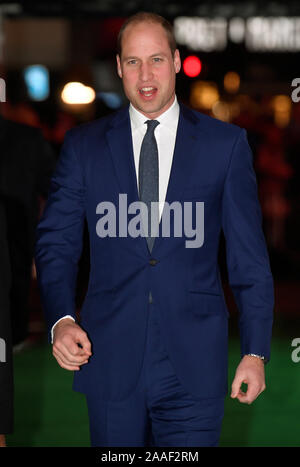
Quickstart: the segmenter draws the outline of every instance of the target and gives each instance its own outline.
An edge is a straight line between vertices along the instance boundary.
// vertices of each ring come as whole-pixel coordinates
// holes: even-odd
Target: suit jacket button
[[[150,265],[153,266],[157,264],[158,262],[158,260],[154,259],[150,259],[149,262]]]

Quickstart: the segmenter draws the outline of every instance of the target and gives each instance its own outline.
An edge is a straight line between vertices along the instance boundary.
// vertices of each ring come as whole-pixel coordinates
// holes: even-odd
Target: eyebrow
[[[159,53],[152,54],[150,57],[150,58],[158,56],[162,56],[166,57],[166,54],[162,52],[157,52]],[[126,57],[123,57],[123,59],[124,61],[132,59],[137,59],[140,57],[134,56],[130,56]]]

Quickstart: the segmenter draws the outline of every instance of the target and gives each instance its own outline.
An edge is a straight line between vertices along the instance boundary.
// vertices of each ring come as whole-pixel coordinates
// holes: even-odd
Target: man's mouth
[[[157,88],[150,86],[146,87],[143,87],[139,89],[140,94],[141,94],[145,97],[150,97],[155,93],[157,92]]]

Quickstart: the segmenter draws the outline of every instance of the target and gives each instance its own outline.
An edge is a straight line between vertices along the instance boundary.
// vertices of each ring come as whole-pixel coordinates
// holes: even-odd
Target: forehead
[[[159,49],[165,52],[170,49],[167,34],[165,30],[162,25],[158,23],[146,22],[141,22],[137,23],[129,24],[124,31],[122,39],[122,56],[124,53],[131,54],[134,50],[143,52],[151,51],[154,47],[158,53]]]

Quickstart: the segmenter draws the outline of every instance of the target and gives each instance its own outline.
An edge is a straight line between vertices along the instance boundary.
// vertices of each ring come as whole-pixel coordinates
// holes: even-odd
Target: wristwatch
[[[256,357],[262,360],[263,360],[264,364],[268,363],[267,362],[267,359],[263,356],[252,353],[248,354],[244,354],[246,355]]]

